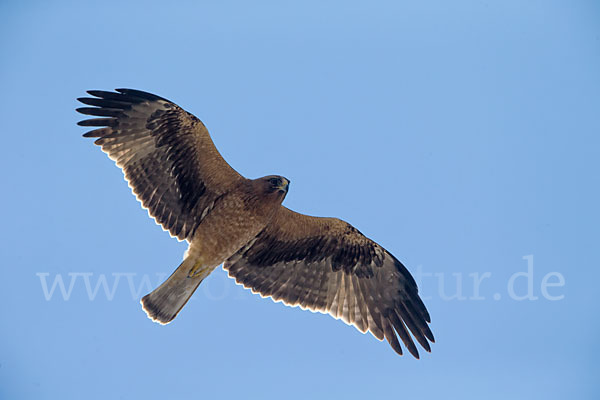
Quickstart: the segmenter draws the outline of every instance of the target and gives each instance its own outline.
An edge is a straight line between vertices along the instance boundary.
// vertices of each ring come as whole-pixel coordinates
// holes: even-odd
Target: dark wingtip
[[[435,343],[435,339],[433,334],[429,328],[428,330],[427,330],[423,332],[424,334],[431,343]]]
[[[112,108],[108,107],[81,107],[76,109],[76,111],[83,114],[92,116],[109,117],[118,117],[122,115],[122,110],[114,108]]]
[[[402,348],[391,325],[386,321],[382,321],[383,323],[383,329],[384,335],[389,344],[393,349],[396,353],[402,356],[403,354]]]
[[[77,124],[80,126],[90,126],[105,127],[114,126],[116,122],[116,118],[95,118],[91,119],[88,119],[80,121]]]
[[[420,356],[417,348],[414,343],[413,344],[412,341],[409,344],[405,343],[406,346],[411,355],[417,359],[420,359]]]
[[[429,314],[426,308],[423,312],[423,316],[425,320],[427,323],[431,323],[431,319]]]
[[[162,97],[146,92],[140,90],[125,88],[118,88],[114,91],[92,90],[87,90],[86,93],[99,99],[80,98],[79,100],[85,104],[98,103],[98,99],[112,101],[111,105],[116,101],[124,103],[135,104],[145,101],[155,101],[159,100],[169,102],[170,101]],[[95,106],[99,104],[91,104]]]
[[[420,356],[418,351],[416,347],[416,346],[412,347],[408,347],[409,352],[417,359],[420,359]]]
[[[150,101],[165,101],[171,103],[168,99],[162,97],[151,93],[139,90],[134,89],[122,88],[117,88],[116,91],[124,95],[131,96]]]
[[[95,133],[95,130],[92,131],[89,131],[83,134],[82,136],[88,138],[100,137]]]
[[[87,93],[92,96],[99,99],[108,100],[124,101],[125,102],[130,101],[121,93],[99,90],[88,90]]]
[[[88,107],[80,107],[75,109],[78,113],[90,115]]]
[[[107,93],[111,93],[101,90],[87,90],[86,93],[88,93],[90,95],[97,97],[102,97],[102,94]]]

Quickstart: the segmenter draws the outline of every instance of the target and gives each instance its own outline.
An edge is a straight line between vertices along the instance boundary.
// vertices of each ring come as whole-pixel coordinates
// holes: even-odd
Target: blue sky
[[[391,398],[531,399],[597,398],[600,321],[598,314],[599,236],[600,6],[593,1],[186,2],[25,2],[0,3],[0,130],[2,134],[3,283],[0,292],[0,398],[22,399],[189,398],[216,396],[220,398]],[[226,161],[248,178],[280,173],[294,182],[284,204],[302,213],[343,218],[394,253],[416,276],[431,314],[436,343],[420,360],[397,356],[387,344],[327,316],[285,307],[245,291],[218,269],[204,283],[172,325],[162,327],[146,319],[138,300],[179,264],[186,245],[171,239],[140,208],[115,165],[82,135],[76,101],[88,89],[128,87],[154,92],[175,102],[203,120]]]

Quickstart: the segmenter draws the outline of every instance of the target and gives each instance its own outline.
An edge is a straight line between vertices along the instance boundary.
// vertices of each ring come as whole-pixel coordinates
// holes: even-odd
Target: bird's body
[[[122,169],[133,191],[152,217],[174,236],[190,243],[183,262],[163,284],[142,299],[142,305],[150,318],[163,324],[172,321],[204,278],[221,264],[237,282],[266,297],[329,314],[355,326],[363,332],[369,331],[380,340],[387,339],[397,353],[403,354],[396,334],[415,357],[419,355],[409,333],[428,351],[434,339],[428,325],[430,317],[418,294],[417,285],[407,269],[392,255],[346,222],[338,219],[313,217],[293,212],[281,205],[288,191],[289,179],[274,175],[248,180],[230,167],[219,154],[202,122],[170,101],[148,93],[129,89],[119,89],[115,92],[88,91],[94,97],[78,99],[91,107],[77,109],[84,114],[101,117],[81,121],[79,125],[100,127],[83,135],[98,138],[96,142]]]
[[[262,180],[250,180],[244,179],[210,206],[195,231],[185,255],[184,261],[165,283],[142,299],[142,305],[150,318],[162,324],[172,321],[205,277],[242,247],[253,239],[270,221],[283,200],[285,193],[276,193],[263,200],[264,186]],[[240,210],[247,211],[240,214]]]
[[[284,195],[274,196],[263,202],[262,189],[257,181],[243,180],[234,189],[225,196],[217,201],[201,220],[192,238],[187,257],[197,257],[205,265],[218,266],[258,234],[267,224],[280,206]],[[245,210],[241,214],[240,210]]]

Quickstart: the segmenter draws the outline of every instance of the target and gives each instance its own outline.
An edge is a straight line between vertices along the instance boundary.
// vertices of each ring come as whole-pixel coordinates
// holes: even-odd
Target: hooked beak
[[[283,193],[287,193],[289,189],[290,180],[289,180],[286,178],[282,178],[282,182],[280,186],[278,186],[279,191]]]

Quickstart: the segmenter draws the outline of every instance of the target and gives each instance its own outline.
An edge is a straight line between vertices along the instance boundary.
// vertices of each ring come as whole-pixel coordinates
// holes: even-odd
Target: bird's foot
[[[209,271],[209,267],[205,266],[203,266],[201,262],[197,262],[190,270],[188,274],[188,278],[194,278],[198,276],[203,275],[208,269]]]

